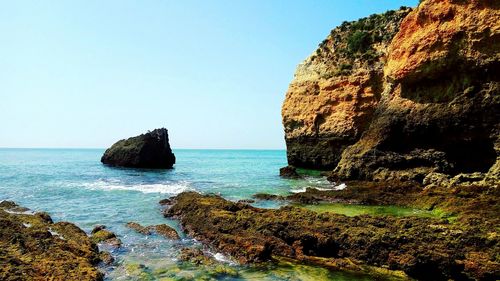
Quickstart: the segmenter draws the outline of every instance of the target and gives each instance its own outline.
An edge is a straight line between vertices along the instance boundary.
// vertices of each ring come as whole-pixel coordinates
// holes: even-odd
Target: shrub
[[[370,47],[371,41],[371,37],[369,33],[365,31],[360,31],[358,30],[349,36],[347,43],[349,51],[352,53],[360,52],[363,53]]]

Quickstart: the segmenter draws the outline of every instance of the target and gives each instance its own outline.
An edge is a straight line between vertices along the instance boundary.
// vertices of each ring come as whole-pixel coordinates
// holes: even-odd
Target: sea
[[[0,153],[0,200],[10,200],[36,211],[47,211],[55,221],[70,221],[89,233],[95,225],[104,225],[121,239],[123,246],[117,250],[101,244],[100,249],[110,251],[116,260],[112,266],[102,266],[106,280],[373,280],[370,276],[330,270],[309,265],[301,265],[284,261],[256,267],[239,265],[228,256],[214,251],[208,247],[202,247],[224,266],[214,273],[213,268],[186,265],[177,259],[183,247],[201,247],[199,242],[185,235],[176,221],[164,218],[159,201],[185,191],[193,191],[218,194],[229,200],[251,199],[254,193],[268,193],[284,195],[302,191],[308,187],[325,188],[335,188],[334,184],[314,173],[299,180],[284,179],[279,177],[279,168],[287,165],[285,150],[199,150],[175,149],[176,163],[172,170],[152,170],[109,167],[99,161],[105,149],[13,149],[1,148]],[[132,221],[146,226],[165,223],[177,229],[183,238],[179,241],[173,241],[155,236],[145,236],[127,228],[125,224]],[[259,208],[278,208],[284,203],[261,201],[253,204]]]

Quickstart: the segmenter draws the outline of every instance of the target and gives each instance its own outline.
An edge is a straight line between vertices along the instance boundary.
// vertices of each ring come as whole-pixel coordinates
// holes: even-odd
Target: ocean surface
[[[371,280],[370,277],[330,271],[309,266],[301,266],[285,263],[263,268],[240,267],[220,253],[211,253],[226,266],[234,270],[236,274],[213,274],[202,268],[180,266],[177,257],[181,248],[199,243],[183,235],[182,241],[170,241],[159,237],[141,235],[125,227],[126,222],[134,221],[146,225],[166,223],[180,230],[176,222],[162,217],[159,200],[190,190],[206,193],[217,193],[230,200],[250,199],[253,194],[263,192],[277,194],[286,194],[303,190],[307,187],[334,188],[332,184],[318,176],[311,176],[301,180],[287,180],[279,177],[279,168],[286,165],[286,152],[282,150],[173,150],[178,160],[173,170],[150,170],[115,168],[104,166],[99,162],[104,149],[0,149],[0,200],[10,200],[36,211],[48,211],[55,221],[71,221],[89,233],[95,225],[103,224],[118,235],[124,246],[119,249],[110,249],[101,245],[102,249],[110,250],[116,259],[116,264],[105,268],[107,280],[190,280],[194,279],[207,280]],[[278,203],[264,202],[255,205],[267,208],[279,207]]]

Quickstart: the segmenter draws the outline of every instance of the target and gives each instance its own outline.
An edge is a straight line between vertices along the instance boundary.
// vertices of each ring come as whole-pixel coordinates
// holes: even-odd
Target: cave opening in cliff
[[[485,139],[476,139],[474,140],[469,140],[450,144],[444,147],[444,150],[450,162],[454,166],[451,172],[452,174],[467,173],[480,172],[485,173],[493,166],[496,160],[496,154],[492,141]]]

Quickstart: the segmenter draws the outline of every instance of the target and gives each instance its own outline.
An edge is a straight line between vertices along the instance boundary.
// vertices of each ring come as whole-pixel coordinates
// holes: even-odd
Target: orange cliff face
[[[414,12],[408,15],[401,24],[400,31],[396,34],[390,47],[389,58],[385,71],[387,78],[405,83],[411,83],[426,79],[433,79],[443,75],[443,72],[455,72],[463,67],[465,72],[472,68],[485,68],[493,63],[497,63],[500,59],[500,2],[487,0],[427,0]]]
[[[331,179],[402,180],[414,180],[431,185],[436,178],[443,182],[449,182],[458,177],[475,181],[489,180],[498,183],[500,146],[500,97],[499,93],[500,69],[500,2],[483,0],[426,0],[405,17],[395,29],[395,34],[387,45],[379,44],[376,53],[379,57],[373,62],[362,56],[354,59],[356,67],[347,75],[325,79],[318,75],[301,75],[305,69],[324,70],[328,67],[318,67],[310,58],[300,65],[295,78],[292,82],[283,107],[283,117],[290,165],[304,166],[301,159],[329,159],[335,168]],[[341,61],[333,56],[322,56],[322,65],[337,65]],[[319,144],[329,149],[309,149]],[[349,36],[339,38],[349,44]]]
[[[383,72],[389,42],[397,31],[401,21],[411,9],[405,8],[398,11],[391,11],[381,15],[373,15],[355,22],[345,23],[334,29],[313,54],[297,67],[294,79],[290,85],[282,108],[282,112],[289,164],[301,167],[320,169],[333,169],[339,161],[342,150],[357,141],[368,124],[381,96]]]

